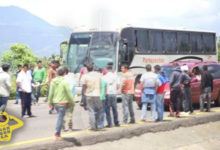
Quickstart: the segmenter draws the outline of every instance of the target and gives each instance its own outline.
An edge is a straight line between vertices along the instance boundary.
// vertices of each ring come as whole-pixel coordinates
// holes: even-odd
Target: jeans
[[[38,87],[34,87],[34,93],[36,101],[36,103],[38,103],[40,95],[41,86],[36,86]]]
[[[191,88],[183,88],[184,94],[184,103],[185,101],[184,106],[185,106],[184,109],[185,112],[189,112],[187,111],[193,112],[192,102],[191,97]]]
[[[16,87],[16,103],[18,103],[20,98],[20,92],[18,87]]]
[[[26,113],[27,110],[27,113],[30,117],[32,115],[31,110],[31,93],[27,93],[21,92],[20,95],[21,93],[21,98],[22,112],[22,118]]]
[[[207,111],[210,111],[211,99],[211,87],[207,87],[201,92],[200,99],[200,111],[204,111],[204,101],[207,97]]]
[[[135,122],[135,120],[133,108],[133,94],[122,94],[122,98],[123,112],[123,123],[124,123],[126,124],[128,120],[128,115],[130,112],[130,120],[131,118],[130,122],[133,123]]]
[[[108,109],[108,104],[107,100],[102,100],[102,110],[100,118],[100,121],[99,128],[104,128],[104,123],[105,113],[106,115],[107,123],[110,128],[112,126],[111,122],[110,109]]]
[[[65,114],[66,110],[66,106],[64,105],[59,104],[55,104],[55,106],[58,111],[58,118],[56,126],[56,131],[55,135],[60,135],[61,134],[61,130],[63,122],[63,121]]]
[[[101,115],[102,111],[102,100],[101,102],[100,97],[94,97],[86,96],[88,110],[89,116],[89,120],[90,128],[94,130],[94,129],[98,129],[100,122]]]
[[[108,106],[107,104],[107,110],[111,111],[111,107],[112,109],[114,121],[114,125],[116,126],[119,125],[118,117],[117,104],[117,99],[116,95],[112,94],[108,94],[107,97],[107,102]],[[109,113],[110,117],[111,120],[111,113]],[[112,126],[112,123],[111,124]]]
[[[148,104],[151,104],[151,120],[154,121],[156,120],[156,103],[155,102],[153,103],[142,103],[141,119],[142,120],[146,120],[147,118],[147,114],[146,116],[147,112],[147,108]]]
[[[164,94],[157,94],[156,103],[156,108],[158,116],[158,121],[162,121],[163,120],[164,106]]]
[[[86,98],[83,87],[82,89],[81,96],[81,102],[83,105],[84,109],[87,109],[87,103]]]
[[[177,114],[178,112],[179,114],[181,107],[181,103],[182,93],[181,89],[176,90],[176,89],[172,91],[171,90],[170,97],[170,113],[173,114],[174,114],[175,110]]]
[[[8,99],[8,97],[0,97],[0,109],[3,113],[6,109]]]

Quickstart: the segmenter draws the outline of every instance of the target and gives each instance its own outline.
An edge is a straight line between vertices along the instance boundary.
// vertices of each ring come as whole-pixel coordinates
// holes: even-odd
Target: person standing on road
[[[64,120],[63,127],[64,131],[71,131],[73,130],[72,126],[73,128],[73,119],[72,121],[73,117],[74,105],[71,104],[73,103],[68,103],[67,106],[66,110],[66,114],[64,118]],[[71,71],[70,67],[65,67],[65,73],[66,75],[64,77],[66,81],[69,85],[71,93],[73,96],[74,98],[75,96],[75,88],[77,83],[76,82],[75,76],[74,73],[69,72]]]
[[[61,131],[66,110],[67,106],[67,104],[72,104],[74,107],[74,98],[71,92],[69,84],[64,77],[65,73],[65,69],[62,67],[57,70],[58,77],[54,78],[51,82],[49,94],[48,100],[49,102],[49,107],[53,107],[52,106],[53,103],[58,111],[58,118],[56,126],[56,130],[55,137],[56,140],[60,140],[61,138]]]
[[[18,104],[20,98],[20,94],[19,89],[16,85],[16,102],[13,104]],[[18,70],[16,73],[16,80],[18,75],[22,69],[22,65],[19,65],[17,66]]]
[[[133,102],[134,88],[134,84],[135,80],[134,79],[134,75],[129,71],[128,66],[127,64],[123,64],[121,67],[122,75],[122,98],[123,114],[123,122],[125,125],[128,121],[128,115],[130,112],[130,122],[128,123],[135,123],[135,118],[133,108]]]
[[[156,108],[158,116],[157,121],[161,121],[163,120],[164,106],[164,100],[165,86],[168,81],[168,79],[165,75],[164,72],[161,72],[161,67],[159,65],[155,65],[157,66],[154,66],[155,73],[157,74],[158,86],[156,93],[157,93],[156,96],[157,94],[156,103]]]
[[[3,113],[5,111],[7,104],[8,99],[10,95],[11,85],[11,78],[9,74],[8,73],[10,66],[6,64],[4,64],[3,64],[1,69],[0,67],[0,109]]]
[[[142,108],[141,121],[146,121],[147,117],[146,112],[147,114],[147,106],[149,102],[151,105],[151,119],[152,121],[156,121],[156,91],[158,86],[157,79],[158,77],[156,76],[158,75],[153,72],[152,73],[152,68],[150,64],[146,65],[146,70],[147,72],[142,75],[140,80],[141,82],[141,86],[143,87],[142,98]]]
[[[80,104],[83,108],[84,107],[85,110],[87,110],[87,105],[85,93],[83,88],[82,87],[81,96],[81,100]],[[79,83],[78,83],[80,87],[81,83],[81,80],[84,74],[85,76],[86,72],[87,74],[88,72],[86,65],[87,64],[84,64],[83,68],[81,68],[80,72]]]
[[[48,72],[47,82],[46,83],[48,87],[47,98],[45,101],[46,103],[48,99],[50,88],[50,84],[53,78],[54,79],[57,75],[57,69],[59,65],[59,62],[56,62],[54,59],[50,64]],[[54,109],[53,105],[51,103],[51,109],[49,110],[49,114],[53,114],[52,113]]]
[[[100,92],[101,86],[100,88],[101,82],[101,74],[95,71],[93,71],[93,63],[88,63],[87,66],[88,73],[82,76],[83,89],[86,97],[88,110],[89,116],[90,129],[93,130],[97,130],[100,123],[100,119],[102,110],[102,103],[100,99]]]
[[[117,91],[119,88],[120,87],[119,82],[117,75],[113,70],[113,63],[111,62],[112,63],[108,63],[107,68],[107,74],[104,76],[106,76],[107,88],[107,108],[106,106],[107,111],[111,112],[110,109],[112,108],[114,123],[115,126],[120,126],[118,119],[117,101],[117,96],[116,98],[117,92]],[[110,117],[109,115],[110,125],[112,125],[111,118],[111,113],[109,113]]]
[[[35,94],[34,94],[36,99],[36,103],[38,103],[40,95],[41,86],[40,85],[41,84],[44,82],[45,82],[46,76],[46,72],[44,67],[42,67],[42,61],[38,61],[37,63],[37,67],[33,72],[33,80],[35,85],[39,85],[38,86],[37,86],[34,88]]]
[[[183,65],[182,67],[181,65],[182,75],[182,79],[181,83],[183,84],[183,88],[184,104],[184,112],[188,114],[189,112],[192,113],[193,113],[193,108],[191,98],[191,89],[190,87],[191,79],[189,75],[189,69],[187,65]]]
[[[31,117],[32,117],[31,108],[31,98],[32,86],[31,88],[32,77],[29,71],[28,70],[28,64],[24,64],[23,69],[18,75],[16,82],[17,86],[18,86],[21,93],[21,98],[22,112],[22,116],[23,118],[27,110],[28,118]]]
[[[105,72],[101,78],[101,88],[100,95],[100,99],[102,102],[102,109],[100,121],[99,128],[104,128],[104,124],[105,116],[106,113],[107,125],[108,126],[105,126],[110,128],[111,126],[111,120],[109,119],[112,119],[108,117],[110,117],[110,111],[106,109],[108,104],[107,103],[106,96],[107,88],[107,84],[106,79],[107,81],[106,74]]]
[[[181,101],[182,93],[181,88],[182,72],[180,69],[179,64],[175,63],[173,65],[173,69],[174,69],[171,75],[170,82],[170,107],[169,105],[170,112],[170,116],[173,117],[174,117],[174,111],[176,111],[176,117],[180,117]]]
[[[205,64],[203,67],[203,71],[201,75],[201,87],[200,102],[200,110],[201,112],[204,111],[204,99],[208,98],[207,99],[207,110],[205,111],[210,112],[211,98],[211,93],[213,90],[213,79],[212,75],[208,72],[208,68]]]

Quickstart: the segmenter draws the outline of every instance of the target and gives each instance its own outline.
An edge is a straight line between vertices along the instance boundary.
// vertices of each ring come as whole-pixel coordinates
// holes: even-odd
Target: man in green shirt
[[[54,78],[51,83],[50,88],[48,100],[49,102],[49,107],[52,107],[52,104],[54,104],[56,109],[58,110],[58,118],[56,127],[56,131],[55,136],[56,140],[62,139],[61,138],[61,130],[63,122],[63,119],[65,115],[68,103],[69,104],[73,106],[74,106],[74,98],[71,92],[69,83],[67,81],[64,77],[65,73],[65,69],[64,68],[60,68],[57,72],[58,73],[58,77]]]
[[[40,61],[37,62],[37,67],[33,72],[33,81],[35,86],[34,93],[36,100],[37,104],[40,96],[40,91],[41,87],[40,84],[44,82],[45,82],[46,76],[46,72],[44,67],[42,67],[42,62]]]

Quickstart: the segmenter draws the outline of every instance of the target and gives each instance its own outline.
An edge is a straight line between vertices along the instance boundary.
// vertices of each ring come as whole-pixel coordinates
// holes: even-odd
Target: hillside
[[[29,45],[30,47],[33,51],[33,53],[39,56],[49,56],[52,54],[59,54],[59,44],[64,40],[68,38],[69,38],[71,31],[69,28],[64,27],[60,27],[54,26],[48,23],[42,19],[34,15],[23,9],[17,7],[11,6],[7,7],[0,7],[0,56],[4,51],[9,49],[11,44],[16,43],[23,43]]]

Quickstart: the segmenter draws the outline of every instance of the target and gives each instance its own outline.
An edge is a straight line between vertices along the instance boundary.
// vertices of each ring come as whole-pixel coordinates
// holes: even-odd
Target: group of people
[[[200,88],[201,89],[200,96],[200,111],[203,112],[204,110],[204,102],[207,98],[207,107],[206,111],[210,113],[211,101],[211,93],[213,90],[213,79],[212,75],[208,72],[208,68],[205,64],[202,68],[202,72],[200,73],[190,72],[188,66],[184,65],[180,67],[177,63],[173,63],[173,71],[170,80],[170,108],[169,106],[170,112],[170,116],[173,116],[180,117],[180,113],[182,104],[182,96],[184,99],[184,112],[189,113],[193,113],[193,109],[191,97],[191,87],[190,83],[194,80],[201,81]],[[176,114],[174,113],[176,110]]]
[[[22,106],[22,116],[32,117],[31,107],[31,103],[38,103],[40,95],[40,87],[44,85],[48,85],[48,95],[47,100],[50,108],[49,113],[51,114],[55,108],[58,113],[58,117],[55,136],[57,140],[61,138],[61,130],[72,130],[72,118],[74,107],[75,87],[82,82],[82,99],[81,104],[89,114],[89,122],[91,130],[99,130],[105,127],[120,126],[118,117],[117,98],[118,91],[120,91],[122,98],[123,123],[135,123],[135,116],[133,106],[133,99],[135,88],[135,82],[136,76],[129,69],[128,64],[122,64],[121,69],[122,75],[119,76],[114,70],[114,65],[111,61],[104,70],[96,69],[93,63],[88,63],[81,69],[79,79],[77,80],[74,74],[70,72],[70,68],[66,67],[61,67],[58,61],[51,61],[49,68],[47,78],[45,68],[42,67],[42,62],[38,60],[36,69],[32,64],[30,71],[28,65],[24,64],[17,74],[16,83]],[[168,81],[170,82],[170,116],[180,117],[181,103],[182,95],[185,100],[184,111],[193,113],[193,109],[190,95],[190,87],[191,77],[189,72],[189,68],[185,65],[181,67],[176,63],[173,66],[173,71],[170,79],[168,79],[162,71],[159,65],[154,66],[154,72],[151,65],[146,65],[146,72],[141,76],[140,81],[142,88],[142,100],[141,121],[145,122],[147,118],[147,112],[148,104],[151,104],[151,121],[163,121],[164,105],[164,100],[165,86]],[[10,94],[11,84],[10,77],[8,73],[9,65],[3,64],[0,73],[0,109],[4,111]],[[213,89],[213,79],[207,70],[207,66],[203,66],[203,71],[201,75],[201,91],[200,108],[203,112],[204,99],[208,96],[208,100],[207,111],[210,111],[211,92]],[[105,118],[106,118],[107,123],[104,127]]]

